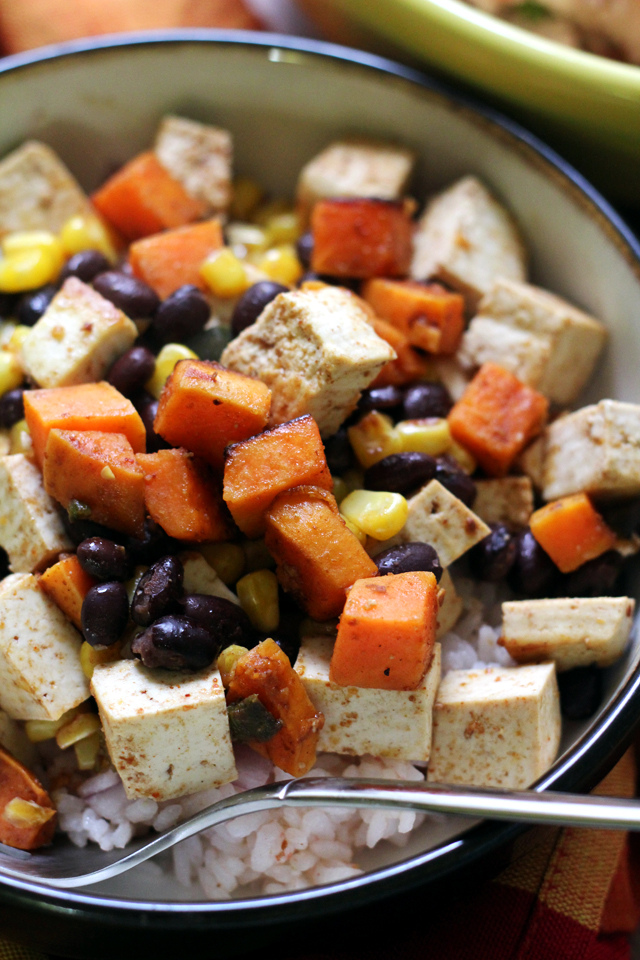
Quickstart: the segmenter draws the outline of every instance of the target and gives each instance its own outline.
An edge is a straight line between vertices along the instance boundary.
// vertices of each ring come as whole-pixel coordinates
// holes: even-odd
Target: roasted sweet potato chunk
[[[234,528],[222,499],[219,480],[214,475],[206,463],[186,450],[173,448],[150,454],[140,454],[135,457],[144,474],[146,508],[152,519],[160,525],[168,535],[177,539],[195,542],[214,542],[226,540],[233,535]]]
[[[39,579],[39,586],[58,606],[68,618],[78,629],[82,631],[81,611],[84,598],[91,587],[95,585],[98,581],[83,569],[75,553],[58,561],[46,569]]]
[[[265,512],[278,493],[295,486],[310,484],[331,491],[333,483],[324,452],[324,448],[316,422],[311,416],[307,415],[279,425],[231,446],[227,449],[224,472],[224,499],[236,523],[245,535],[252,538],[262,535],[265,529]]]
[[[230,703],[256,694],[263,705],[282,726],[276,734],[265,742],[250,741],[253,748],[271,760],[277,767],[293,776],[302,776],[314,765],[318,737],[323,725],[324,717],[312,704],[301,679],[293,668],[287,656],[273,639],[266,639],[241,657],[235,665],[227,693],[227,698]]]
[[[313,238],[312,271],[338,277],[368,278],[378,276],[403,277],[408,273],[411,260],[413,227],[408,207],[401,201],[350,197],[320,200],[314,207],[311,220]]]
[[[215,362],[204,360],[181,360],[176,364],[162,392],[154,425],[155,431],[173,446],[184,447],[200,456],[215,468],[223,467],[225,447],[230,444],[247,438],[262,431],[266,426],[270,410],[271,390],[259,380],[227,369]]]
[[[465,325],[465,307],[463,295],[448,290],[439,283],[424,283],[408,280],[392,280],[384,278],[373,278],[365,283],[361,294],[378,316],[391,323],[404,333],[412,345],[434,354],[453,354],[458,347]]]
[[[200,273],[200,267],[209,254],[221,247],[223,243],[222,229],[217,219],[207,221],[157,233],[134,242],[129,249],[129,261],[133,273],[152,287],[161,298],[165,299],[180,287],[189,284],[205,290],[206,285]]]
[[[530,518],[530,528],[534,537],[563,573],[568,573],[579,568],[583,564],[614,548],[616,541],[616,535],[608,526],[594,507],[589,497],[584,493],[577,493],[549,503],[534,512]]]
[[[50,843],[54,835],[56,824],[56,811],[48,794],[34,775],[10,754],[0,748],[0,842],[12,847],[24,850],[33,850]]]
[[[347,589],[360,578],[377,576],[377,566],[340,516],[335,499],[328,491],[316,486],[301,486],[279,494],[266,513],[265,544],[277,563],[277,576],[284,590],[291,593],[312,618],[320,621],[339,616],[344,606]]]
[[[68,431],[55,428],[50,431],[45,449],[43,468],[43,478],[46,491],[66,509],[74,500],[86,510],[85,518],[140,538],[144,533],[145,508],[144,497],[144,473],[135,460],[135,454],[127,438],[122,434],[93,431]]]

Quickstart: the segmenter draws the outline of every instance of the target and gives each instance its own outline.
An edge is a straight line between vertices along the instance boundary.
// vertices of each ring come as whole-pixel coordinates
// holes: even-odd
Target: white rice
[[[348,879],[362,872],[357,862],[359,852],[387,842],[400,848],[407,842],[410,832],[426,818],[410,811],[284,808],[240,817],[185,841],[173,848],[173,875],[180,885],[197,889],[212,901],[250,895],[279,893]],[[162,832],[186,817],[225,797],[287,776],[249,748],[237,748],[238,779],[234,783],[161,804],[151,799],[127,800],[120,778],[113,769],[86,779],[73,794],[65,787],[52,792],[59,814],[59,827],[80,848],[93,841],[104,850],[125,847],[134,836],[153,831]],[[463,579],[455,584],[465,602],[465,611],[453,630],[442,639],[443,674],[454,669],[478,669],[497,664],[508,666],[515,665],[499,642],[501,597],[499,588]],[[308,776],[378,777],[413,780],[424,779],[425,772],[408,762],[367,757],[355,759],[322,754]],[[52,780],[71,765],[71,756],[61,753],[44,760]]]

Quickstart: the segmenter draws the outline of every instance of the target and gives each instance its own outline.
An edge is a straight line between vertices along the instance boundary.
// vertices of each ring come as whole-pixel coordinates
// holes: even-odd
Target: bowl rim
[[[336,913],[446,877],[511,842],[528,828],[519,824],[480,823],[462,835],[423,853],[350,879],[306,890],[227,901],[144,901],[69,890],[55,890],[47,885],[0,876],[0,896],[41,909],[75,913],[79,912],[92,923],[117,915],[119,924],[135,928],[147,922],[150,915],[160,928],[193,931],[194,922],[224,928],[263,926],[300,918],[322,909],[323,913]],[[202,28],[108,35],[64,43],[10,56],[0,62],[0,78],[51,61],[109,52],[115,48],[129,49],[195,44],[269,51],[281,49],[375,74],[390,76],[440,98],[501,137],[526,156],[529,162],[544,167],[599,222],[640,279],[640,243],[608,201],[574,168],[537,137],[506,116],[422,72],[376,55],[323,41],[269,33]],[[640,656],[624,682],[595,723],[533,787],[538,790],[549,788],[582,791],[591,789],[621,756],[640,720]]]
[[[640,65],[620,61],[587,51],[574,48],[535,33],[461,0],[392,0],[394,8],[402,8],[415,17],[426,17],[437,22],[440,27],[459,34],[475,44],[479,43],[496,54],[501,53],[525,63],[531,68],[565,74],[572,82],[598,89],[604,81],[611,85],[607,93],[628,96],[630,91],[640,95]],[[378,25],[378,15],[389,0],[374,0],[374,4],[362,6],[355,0],[329,0],[363,23]],[[388,35],[401,36],[392,30]]]

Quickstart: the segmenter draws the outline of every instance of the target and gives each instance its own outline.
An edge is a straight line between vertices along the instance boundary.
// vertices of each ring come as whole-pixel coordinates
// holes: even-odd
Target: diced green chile
[[[255,693],[245,698],[229,704],[227,708],[231,737],[234,742],[265,742],[271,739],[283,726],[282,721],[274,717],[261,702]]]

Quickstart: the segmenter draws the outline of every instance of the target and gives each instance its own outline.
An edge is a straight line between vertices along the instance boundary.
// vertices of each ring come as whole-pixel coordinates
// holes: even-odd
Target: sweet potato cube
[[[154,234],[164,230],[181,226],[199,219],[204,215],[204,207],[202,203],[188,194],[182,185],[162,166],[153,152],[147,151],[133,158],[108,179],[92,196],[92,201],[100,213],[129,241]]]
[[[396,359],[387,362],[371,384],[372,387],[391,385],[402,386],[413,382],[426,376],[428,368],[427,359],[413,347],[408,338],[403,332],[391,323],[375,315],[372,321],[372,325],[377,335],[388,343],[396,353]]]
[[[330,680],[340,685],[391,690],[412,690],[418,687],[432,659],[436,635],[439,604],[437,582],[432,572],[417,571],[358,580],[350,589],[341,615],[330,667]]]
[[[222,468],[226,446],[254,435],[265,428],[270,413],[271,390],[257,379],[226,369],[216,362],[204,360],[182,360],[177,363],[162,392],[153,429],[173,446],[184,447],[200,456],[215,468]]]
[[[136,537],[142,537],[144,533],[145,507],[144,500],[144,473],[136,462],[131,444],[123,434],[92,431],[68,431],[55,428],[50,430],[45,449],[43,475],[45,490],[66,509],[73,500],[87,507],[91,520]]]
[[[185,449],[172,448],[149,454],[136,455],[136,461],[144,472],[145,503],[147,511],[153,520],[161,526],[170,537],[195,542],[215,542],[229,539],[233,534],[233,526],[222,499],[219,481],[206,463]]]
[[[181,286],[191,284],[205,291],[206,285],[200,273],[201,265],[208,255],[222,246],[223,242],[222,230],[218,220],[213,219],[203,222],[181,227],[138,240],[131,245],[129,251],[129,262],[134,275],[151,286],[163,300]]]
[[[236,523],[245,535],[251,538],[261,536],[265,529],[265,513],[277,494],[292,487],[303,485],[314,485],[330,491],[333,485],[318,427],[314,419],[308,414],[258,434],[227,449],[224,471],[223,497]]]
[[[411,262],[413,226],[408,208],[403,202],[377,199],[350,197],[320,200],[313,209],[311,223],[313,238],[312,271],[338,277],[367,278],[377,276],[406,276]]]
[[[0,749],[0,842],[9,846],[25,850],[32,850],[48,844],[52,841],[56,826],[56,813],[55,808],[48,794],[34,775],[21,763],[5,750]]]
[[[42,468],[45,447],[49,431],[54,427],[67,430],[86,430],[121,433],[126,436],[135,452],[144,452],[146,442],[146,431],[141,418],[133,404],[109,383],[103,381],[56,388],[24,391],[25,418],[31,434],[34,456],[38,465]]]
[[[568,573],[576,569],[589,560],[593,559],[614,548],[616,541],[616,536],[593,506],[589,497],[584,492],[559,499],[547,504],[533,513],[530,518],[530,528],[534,537],[563,573]]]
[[[344,607],[346,592],[358,579],[377,576],[377,566],[340,516],[335,499],[331,493],[317,486],[301,486],[279,494],[266,513],[265,544],[276,561],[278,579],[284,590],[291,593],[312,618],[322,621],[338,616]]]
[[[462,294],[450,292],[439,283],[425,283],[409,280],[393,280],[375,277],[364,283],[361,294],[378,316],[394,325],[406,335],[412,345],[434,354],[453,354],[457,350],[465,325],[465,304]]]
[[[538,434],[546,422],[548,411],[548,401],[544,396],[523,383],[511,373],[494,363],[485,363],[470,383],[462,396],[449,413],[448,420],[452,436],[474,456],[480,466],[491,476],[505,476],[515,459],[533,437]]]
[[[82,604],[85,596],[91,587],[99,582],[82,568],[75,553],[58,561],[46,569],[40,577],[38,581],[40,587],[57,605],[73,624],[81,631],[82,629],[81,614]]]
[[[289,659],[273,639],[266,639],[248,652],[236,663],[227,694],[228,701],[232,702],[256,694],[260,701],[273,716],[283,724],[281,728],[274,736],[264,743],[251,743],[252,747],[270,759],[277,767],[293,776],[302,776],[315,764],[317,740],[324,721],[323,715],[313,706],[301,679],[292,667]]]

